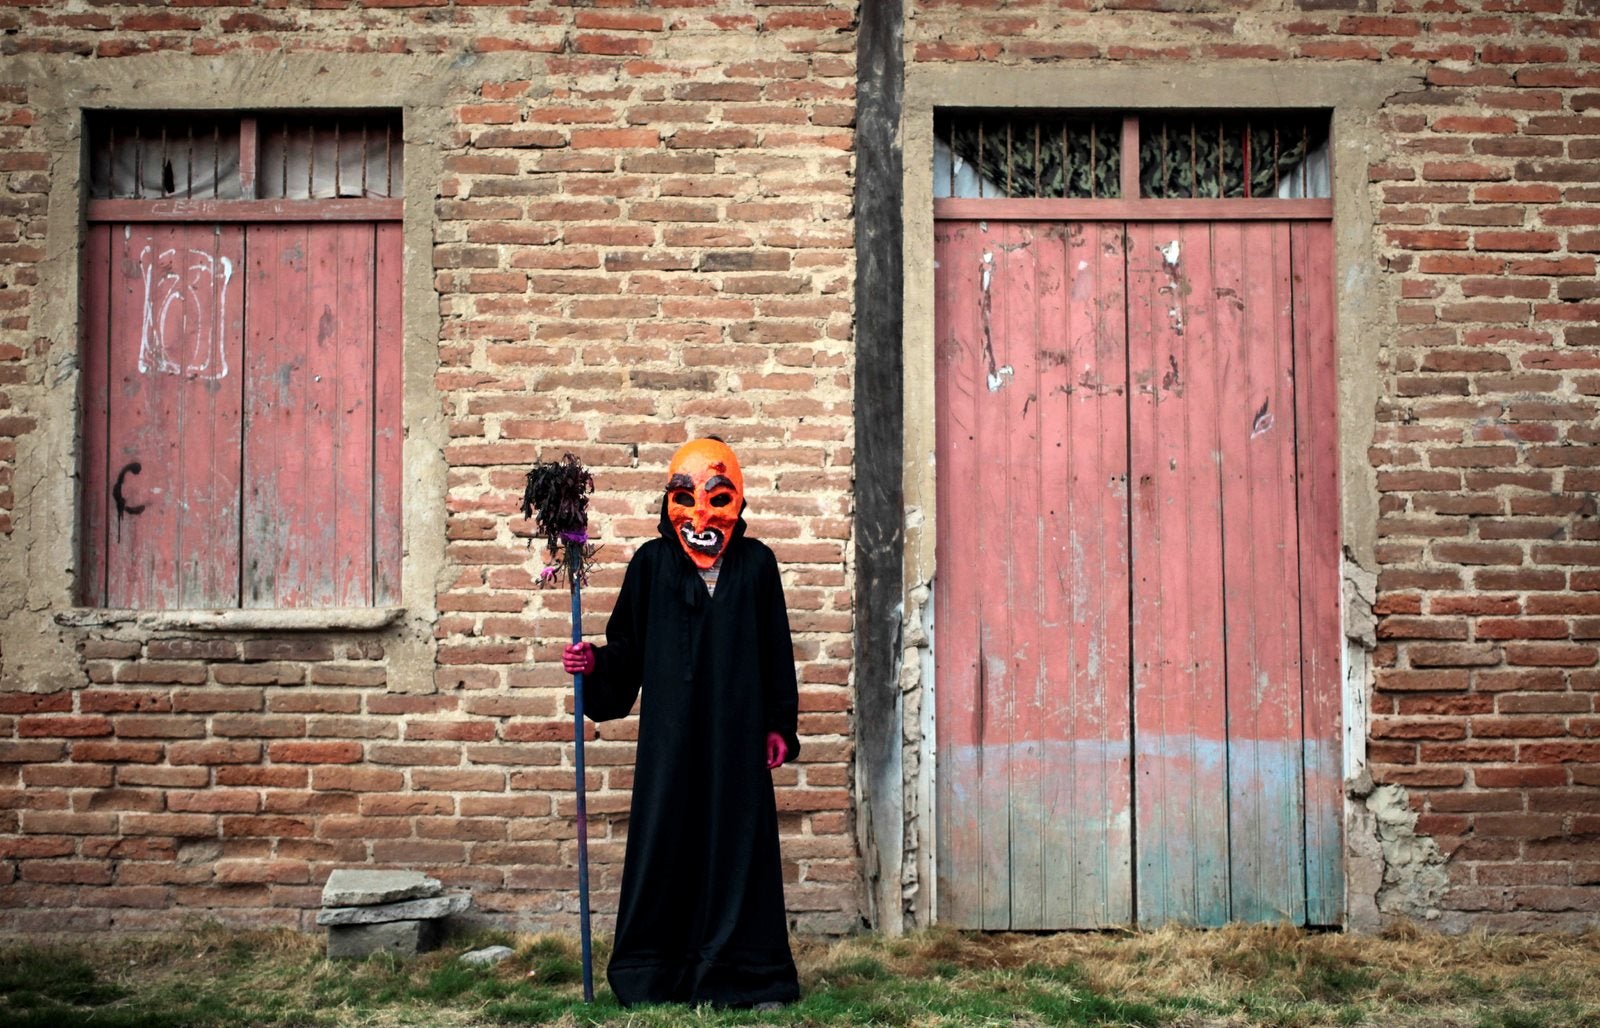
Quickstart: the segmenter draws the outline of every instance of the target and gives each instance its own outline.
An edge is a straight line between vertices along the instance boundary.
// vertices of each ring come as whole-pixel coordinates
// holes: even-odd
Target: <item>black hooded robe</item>
[[[592,673],[584,677],[585,713],[597,722],[626,716],[642,690],[638,747],[616,933],[607,980],[622,1005],[668,1002],[736,1007],[796,1000],[800,992],[789,946],[774,795],[765,755],[766,734],[778,731],[796,757],[797,686],[787,614],[776,558],[767,546],[746,536],[742,517],[724,550],[714,596],[678,542],[663,507],[660,538],[647,541],[631,560]]]

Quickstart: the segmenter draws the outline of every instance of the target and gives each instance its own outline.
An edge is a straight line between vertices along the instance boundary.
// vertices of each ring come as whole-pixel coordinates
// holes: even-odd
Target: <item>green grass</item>
[[[406,961],[383,954],[360,962],[328,962],[319,935],[198,928],[161,937],[0,943],[0,1024],[12,1028],[201,1028],[254,1025],[300,1028],[501,1025],[845,1025],[1284,1026],[1523,1028],[1600,1028],[1600,931],[1583,937],[1436,936],[1408,930],[1385,938],[1302,932],[1282,927],[1235,927],[1212,931],[1169,929],[1145,933],[982,934],[935,930],[893,940],[873,936],[796,943],[803,999],[776,1012],[724,1011],[667,1006],[621,1009],[603,984],[604,943],[598,947],[598,1000],[583,1004],[577,945],[569,937],[488,932],[453,940],[438,952]],[[492,944],[512,945],[515,955],[494,968],[469,967],[457,959],[464,950]]]

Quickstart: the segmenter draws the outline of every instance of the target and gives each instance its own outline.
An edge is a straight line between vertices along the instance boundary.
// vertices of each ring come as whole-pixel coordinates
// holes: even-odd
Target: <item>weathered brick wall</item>
[[[381,635],[68,631],[81,649],[76,687],[46,693],[0,662],[0,920],[15,926],[149,925],[204,910],[242,921],[301,921],[329,867],[366,861],[422,866],[477,889],[482,905],[534,922],[571,922],[572,839],[565,681],[553,664],[565,632],[565,594],[530,589],[539,565],[511,519],[526,462],[572,449],[596,469],[604,559],[587,604],[595,630],[633,546],[652,531],[659,470],[679,438],[711,430],[731,439],[751,469],[754,532],[773,543],[785,565],[801,670],[805,760],[779,773],[791,905],[802,926],[836,930],[854,922],[858,871],[849,831],[851,157],[853,5],[683,1],[622,7],[371,0],[320,9],[190,1],[178,6],[0,7],[0,58],[25,53],[136,60],[143,54],[419,53],[519,55],[527,72],[476,82],[445,136],[434,231],[442,412],[449,418],[447,568],[439,593],[433,692],[396,690]],[[1369,753],[1377,780],[1399,786],[1448,860],[1444,919],[1510,926],[1587,923],[1600,905],[1600,599],[1591,456],[1600,416],[1595,255],[1600,252],[1600,7],[1591,0],[1185,2],[1181,0],[919,0],[906,6],[909,61],[1022,66],[1125,61],[1420,62],[1427,88],[1389,101],[1369,167],[1335,171],[1368,179],[1384,275],[1399,297],[1380,354],[1371,457],[1381,508],[1375,551],[1381,621]],[[35,320],[53,156],[35,129],[26,87],[0,84],[0,541],[13,536],[17,441],[33,433],[66,340],[40,336]],[[590,752],[600,904],[616,884],[631,724],[606,727]]]
[[[19,85],[0,86],[0,534],[10,535],[15,501],[13,491],[17,437],[32,429],[33,423],[17,406],[13,391],[26,381],[31,344],[29,308],[37,278],[32,266],[41,259],[48,154],[42,150],[35,135],[29,131],[32,122],[26,89]]]
[[[182,4],[0,7],[0,54],[74,54],[96,63],[148,54],[453,53],[466,77],[476,56],[510,51],[526,59],[518,75],[473,81],[442,139],[443,178],[407,184],[436,194],[432,252],[440,317],[438,396],[448,425],[447,536],[434,634],[436,672],[424,690],[396,689],[382,633],[248,633],[70,629],[82,674],[73,687],[46,692],[9,667],[0,694],[0,926],[25,927],[163,926],[200,912],[237,922],[305,924],[330,868],[368,863],[422,868],[475,891],[479,907],[523,925],[571,925],[576,903],[569,683],[557,661],[567,630],[567,592],[534,589],[543,551],[529,549],[517,506],[528,463],[574,451],[594,470],[602,565],[585,595],[589,630],[598,638],[628,557],[653,532],[666,462],[679,441],[713,431],[732,442],[746,465],[752,534],[772,544],[784,569],[801,682],[802,760],[776,773],[789,907],[802,931],[846,931],[857,923],[857,870],[849,820],[851,592],[850,574],[853,11],[851,4],[708,2],[636,6],[385,0],[305,7],[193,0]],[[35,430],[48,354],[73,347],[29,327],[31,262],[41,259],[52,156],[31,136],[27,91],[7,85],[0,93],[0,522],[9,534],[15,438]],[[621,864],[635,723],[591,730],[589,796],[597,909],[613,909]]]
[[[1591,925],[1600,903],[1600,544],[1594,493],[1600,484],[1600,288],[1595,282],[1600,236],[1600,5],[1590,0],[1495,0],[1419,3],[1390,0],[1310,0],[1242,5],[1171,0],[1104,0],[1076,4],[1023,0],[919,0],[909,23],[908,44],[914,64],[1162,61],[1224,59],[1294,62],[1415,61],[1425,67],[1425,88],[1389,99],[1381,120],[1384,145],[1367,166],[1334,170],[1369,180],[1377,251],[1398,297],[1373,375],[1381,382],[1370,454],[1380,501],[1375,552],[1380,620],[1368,753],[1376,781],[1405,787],[1421,834],[1434,837],[1446,862],[1449,886],[1435,911],[1447,925]]]

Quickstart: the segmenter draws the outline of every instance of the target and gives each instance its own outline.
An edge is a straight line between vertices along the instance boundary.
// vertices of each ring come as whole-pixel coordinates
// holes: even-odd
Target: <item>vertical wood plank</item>
[[[1010,743],[1013,720],[1012,626],[1007,615],[1010,597],[1008,583],[1018,562],[1012,536],[1014,528],[1006,472],[1011,438],[1002,400],[995,395],[1011,377],[1007,367],[1011,294],[1016,278],[1007,264],[1008,248],[1017,244],[1014,228],[1003,223],[979,224],[979,326],[977,379],[972,386],[976,467],[966,500],[978,509],[971,569],[977,580],[978,618],[978,691],[975,703],[981,713],[977,774],[979,846],[980,927],[993,930],[1010,928],[1010,800],[1012,780]]]
[[[299,560],[287,559],[280,564],[278,581],[296,583],[287,591],[281,592],[283,606],[333,606],[338,596],[335,583],[338,547],[337,495],[345,485],[337,474],[335,424],[338,417],[337,352],[340,341],[339,272],[339,225],[321,224],[308,226],[305,236],[309,303],[298,329],[304,334],[297,349],[305,355],[299,379],[304,474],[297,484],[304,493],[297,508],[302,518],[295,541]],[[364,479],[359,486],[370,491],[370,483]]]
[[[372,524],[373,552],[373,604],[395,604],[401,601],[402,528],[403,382],[403,232],[400,223],[378,223],[375,232],[373,323],[375,357],[374,388]]]
[[[372,601],[373,569],[374,317],[375,234],[371,224],[354,223],[325,225],[335,262],[330,365],[335,370],[324,378],[331,381],[334,397],[325,426],[333,445],[332,478],[329,500],[332,507],[332,603],[339,606],[369,606]]]
[[[1039,337],[1043,551],[1041,673],[1049,696],[1038,718],[1044,738],[1044,927],[1089,928],[1128,922],[1132,917],[1132,849],[1127,522],[1126,320],[1124,238],[1118,224],[1056,225],[1049,231],[1062,256],[1058,291],[1055,271],[1041,283],[1042,316]]]
[[[181,457],[177,487],[181,514],[177,522],[178,604],[186,608],[235,607],[238,595],[242,390],[242,284],[243,229],[235,225],[195,225],[184,228],[186,260],[180,270],[184,275],[183,336],[187,350],[181,357],[175,409]]]
[[[106,571],[111,480],[108,470],[108,421],[111,398],[108,367],[111,324],[112,252],[112,225],[90,225],[86,234],[83,307],[82,463],[80,469],[80,565],[77,583],[78,603],[88,606],[106,605]]]
[[[976,537],[979,531],[979,469],[976,457],[975,391],[981,343],[980,302],[982,273],[980,232],[973,223],[940,223],[935,230],[935,255],[939,285],[935,303],[937,517],[935,600],[937,776],[938,914],[941,922],[962,927],[981,927],[980,846],[980,799],[978,791],[983,714],[978,691],[979,666]]]
[[[304,598],[302,528],[311,520],[313,496],[306,460],[305,378],[307,374],[307,314],[311,309],[307,227],[303,224],[251,225],[248,238],[246,340],[246,384],[243,553],[244,564],[242,605],[249,608],[298,606]]]
[[[1237,325],[1225,325],[1217,338],[1227,347],[1231,370],[1219,408],[1223,458],[1224,600],[1227,635],[1231,865],[1234,918],[1251,921],[1304,921],[1303,800],[1299,647],[1299,589],[1296,554],[1291,301],[1287,223],[1217,224],[1218,236],[1239,241],[1240,258],[1218,254],[1219,273],[1235,273],[1234,287],[1245,300]]]
[[[1003,654],[1006,663],[1009,788],[1007,797],[1008,915],[1004,928],[1042,929],[1045,882],[1042,721],[1046,708],[1047,677],[1041,635],[1044,600],[1040,570],[1044,555],[1044,521],[1041,503],[1039,346],[1048,321],[1059,320],[1061,308],[1061,244],[1038,236],[1034,224],[990,224],[995,258],[993,348],[997,366],[986,383],[983,421],[996,425],[1003,454],[990,473],[1003,495],[1005,520],[990,525],[986,541],[1004,549],[1005,575],[994,574],[996,602],[985,610],[985,623],[1004,627],[996,634],[1009,640]]]
[[[1341,923],[1344,907],[1342,822],[1343,802],[1341,758],[1340,511],[1338,488],[1337,382],[1332,280],[1332,226],[1328,222],[1294,223],[1290,228],[1294,318],[1294,388],[1296,423],[1302,685],[1304,696],[1305,813],[1307,921],[1318,926]]]
[[[1212,306],[1204,292],[1209,248],[1205,224],[1132,224],[1128,228],[1132,585],[1138,919],[1146,926],[1170,921],[1214,925],[1228,920],[1228,827],[1218,808],[1226,799],[1226,699],[1223,678],[1221,516],[1215,469],[1216,432],[1213,418],[1220,395],[1213,339],[1198,326]]]

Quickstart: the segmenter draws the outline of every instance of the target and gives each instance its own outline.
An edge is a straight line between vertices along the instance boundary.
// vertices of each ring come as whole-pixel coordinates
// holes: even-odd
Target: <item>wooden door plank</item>
[[[995,603],[985,609],[985,625],[1004,626],[997,634],[1010,640],[1004,651],[1010,788],[1007,795],[1008,913],[1005,928],[1042,929],[1047,858],[1042,846],[1045,830],[1043,800],[1043,725],[1048,677],[1041,666],[1045,658],[1041,628],[1044,601],[1040,571],[1044,555],[1040,473],[1041,414],[1038,349],[1045,324],[1061,314],[1061,245],[1037,235],[1033,225],[989,224],[994,243],[993,352],[997,364],[980,395],[984,421],[996,425],[1002,462],[992,471],[1004,520],[989,525],[985,541],[1004,554],[1005,574],[993,576]]]
[[[296,536],[309,517],[310,488],[305,451],[304,378],[307,373],[304,324],[310,304],[306,225],[297,224],[251,226],[248,231],[246,339],[246,418],[242,605],[250,609],[295,606],[304,594],[298,576],[304,560]]]
[[[935,594],[936,709],[937,905],[940,922],[960,927],[981,928],[981,888],[974,870],[981,865],[979,781],[983,710],[978,701],[978,608],[976,544],[981,487],[976,452],[975,390],[981,346],[981,233],[974,223],[950,223],[936,227],[935,256],[940,284],[935,300],[937,515]]]
[[[82,544],[77,587],[78,602],[86,606],[106,606],[106,577],[111,479],[108,469],[108,423],[111,398],[108,361],[111,342],[112,226],[102,224],[88,226],[85,243],[84,324],[82,352],[83,398],[80,517]]]
[[[335,372],[340,335],[338,227],[330,225],[310,225],[305,232],[309,279],[307,286],[309,301],[299,328],[304,335],[297,349],[305,359],[299,385],[304,453],[303,502],[297,507],[301,519],[294,543],[300,560],[279,565],[279,580],[283,606],[333,606],[336,602],[336,567],[339,553],[336,495],[342,491],[335,458],[338,416],[338,389]],[[286,581],[294,583],[289,591],[281,590]],[[370,482],[362,481],[362,488],[370,489]]]
[[[237,602],[238,474],[238,324],[228,309],[240,296],[235,276],[241,245],[238,228],[175,225],[171,226],[125,226],[112,237],[118,251],[110,310],[114,335],[107,367],[113,392],[108,421],[108,472],[114,497],[121,480],[122,512],[110,511],[106,601],[110,606],[154,609],[231,607]]]
[[[1337,383],[1332,281],[1332,225],[1325,222],[1291,225],[1291,267],[1293,276],[1294,346],[1302,670],[1305,733],[1304,744],[1307,920],[1316,925],[1336,925],[1343,920],[1344,894],[1342,833],[1343,799],[1341,755],[1340,512],[1338,482]]]
[[[1219,411],[1223,468],[1223,596],[1227,637],[1229,815],[1234,918],[1249,921],[1304,921],[1303,800],[1299,650],[1299,589],[1296,560],[1291,303],[1287,223],[1264,222],[1247,225],[1218,224],[1216,270],[1244,300],[1237,323],[1224,322],[1217,333],[1230,367]]]
[[[353,223],[319,226],[316,232],[327,235],[334,255],[336,288],[332,316],[332,355],[334,402],[325,426],[333,444],[332,483],[329,499],[332,509],[332,603],[339,606],[367,606],[372,604],[373,567],[374,319],[375,236],[373,226]]]
[[[969,499],[978,509],[972,570],[977,580],[978,618],[978,706],[981,712],[978,752],[979,853],[980,928],[995,930],[1011,928],[1010,866],[1011,735],[1014,722],[1013,623],[1008,615],[1011,598],[1009,585],[1018,566],[1007,476],[1011,435],[1001,390],[1010,384],[1012,292],[1019,278],[1009,261],[1010,249],[1021,244],[1014,229],[1002,223],[982,226],[979,239],[979,327],[977,380],[972,388],[977,468]]]
[[[1138,920],[1147,926],[1172,921],[1212,925],[1228,920],[1228,843],[1226,818],[1219,816],[1226,797],[1226,720],[1220,592],[1222,579],[1221,516],[1214,458],[1216,447],[1215,409],[1221,396],[1213,339],[1196,325],[1212,307],[1203,282],[1209,247],[1207,225],[1133,224],[1128,227],[1132,586]]]
[[[1061,258],[1059,298],[1054,272],[1039,290],[1044,301],[1039,340],[1043,546],[1042,674],[1049,693],[1039,720],[1044,739],[1044,927],[1089,928],[1128,923],[1132,917],[1132,849],[1127,522],[1126,312],[1124,240],[1120,225],[1055,225],[1046,234],[1057,241]]]
[[[241,377],[243,297],[243,228],[231,225],[196,225],[185,228],[187,258],[183,271],[188,294],[183,309],[183,339],[193,345],[176,361],[183,366],[178,378],[177,426],[181,456],[176,550],[179,605],[186,608],[230,608],[237,605],[239,585],[239,544],[242,393]]]
[[[375,351],[373,449],[373,601],[376,605],[400,603],[403,544],[402,526],[403,384],[403,231],[399,223],[381,223],[376,226],[375,251],[374,347]]]

